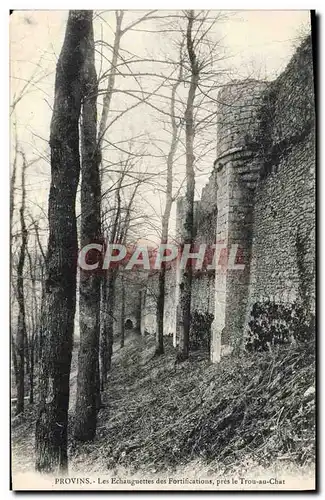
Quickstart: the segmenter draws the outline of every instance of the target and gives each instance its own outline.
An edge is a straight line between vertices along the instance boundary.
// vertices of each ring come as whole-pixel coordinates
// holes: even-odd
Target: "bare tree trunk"
[[[55,97],[51,128],[50,144],[51,150],[51,182],[49,198],[49,235],[47,261],[47,274],[43,320],[44,340],[40,378],[40,403],[36,427],[36,469],[45,472],[66,472],[68,464],[67,447],[67,433],[69,398],[69,383],[73,338],[76,295],[76,278],[78,245],[75,207],[76,195],[80,171],[79,144],[79,123],[82,93],[81,88],[83,72],[89,37],[92,27],[92,11],[70,11],[64,40],[57,66],[55,88]]]
[[[25,379],[25,349],[27,348],[26,341],[27,332],[26,329],[25,308],[24,291],[24,267],[27,243],[27,235],[28,237],[25,221],[25,209],[26,199],[25,178],[27,166],[25,155],[21,153],[23,158],[21,180],[22,198],[20,210],[20,221],[22,237],[21,245],[17,270],[17,297],[19,310],[18,315],[18,323],[16,343],[17,365],[17,373],[18,377],[17,384],[17,400],[16,415],[24,411],[24,401],[25,391],[24,387]]]
[[[35,356],[35,339],[36,337],[34,328],[32,328],[31,335],[29,342],[29,390],[30,388],[29,397],[29,403],[32,404],[34,403],[34,378]]]
[[[107,329],[107,336],[108,340],[107,349],[107,371],[110,371],[111,367],[111,363],[113,351],[113,339],[114,319],[115,297],[115,287],[117,274],[116,269],[112,269],[108,279],[108,306]]]
[[[113,350],[113,335],[114,307],[115,285],[117,274],[117,269],[109,268],[103,278],[103,284],[102,288],[105,294],[105,302],[103,305],[103,323],[101,333],[101,365],[102,387],[102,391],[107,382],[107,376],[111,366],[111,361]],[[115,212],[114,220],[109,240],[109,244],[115,243],[118,230],[118,223],[120,218],[121,206],[121,200],[120,191],[123,178],[121,175],[116,192],[116,200],[117,204]]]
[[[162,220],[162,227],[161,244],[166,244],[168,240],[168,232],[170,216],[173,200],[172,196],[173,184],[173,169],[174,159],[177,147],[178,139],[178,130],[175,117],[175,101],[177,89],[182,78],[182,55],[181,53],[180,62],[180,68],[179,79],[172,87],[170,112],[171,116],[172,134],[172,139],[168,156],[167,161],[166,190],[166,201],[165,208]],[[155,354],[160,355],[164,353],[163,331],[164,329],[164,313],[166,269],[165,262],[162,262],[159,272],[158,285],[157,314],[157,344]]]
[[[12,359],[15,377],[15,382],[17,386],[19,376],[18,375],[18,368],[16,350],[16,346],[15,344],[13,335],[11,335],[11,347]]]
[[[30,376],[30,388],[29,403],[32,404],[34,403],[34,346],[31,353]]]
[[[43,322],[45,302],[46,292],[44,278],[46,274],[47,259],[42,244],[40,240],[38,224],[33,220],[37,244],[40,251],[40,262],[39,267],[41,271],[41,295],[39,313],[39,318],[37,322],[36,334],[36,338],[35,340],[36,344],[35,349],[35,364],[39,365],[42,358],[42,352],[44,340],[44,322]]]
[[[25,332],[24,349],[25,369],[25,375],[30,375],[30,344],[28,334],[27,332],[28,328],[28,323],[26,320],[26,312],[25,315]]]
[[[120,342],[120,347],[122,348],[124,347],[125,339],[125,285],[124,276],[122,273],[121,280],[121,313],[120,334],[121,335]]]
[[[11,176],[10,189],[10,275],[11,287],[12,285],[12,256],[13,234],[13,217],[15,202],[15,186],[17,170],[18,145],[17,141],[17,137],[16,124],[14,124],[15,134],[15,151],[12,170]],[[14,333],[11,328],[10,336],[11,334],[11,347],[12,361],[14,370],[16,387],[18,387],[18,383],[19,377],[18,373],[17,350],[14,337]]]
[[[164,312],[165,290],[165,278],[166,272],[165,263],[163,262],[159,271],[158,286],[157,311],[157,337],[156,339],[157,343],[155,353],[156,355],[160,355],[164,354],[164,342],[163,338],[164,320]]]
[[[101,368],[100,385],[101,391],[104,391],[105,385],[107,379],[107,375],[105,381],[105,373],[107,374],[107,356],[108,351],[107,326],[107,320],[108,316],[107,309],[107,279],[105,274],[102,279],[101,286],[101,304],[100,337],[100,370]]]
[[[187,50],[190,63],[191,73],[191,78],[185,113],[186,137],[186,184],[185,207],[185,218],[183,236],[183,240],[181,244],[182,252],[186,243],[192,245],[193,241],[194,195],[195,184],[194,165],[194,138],[195,134],[194,115],[193,111],[195,95],[197,89],[199,78],[199,72],[196,55],[194,49],[193,33],[194,11],[190,10],[187,14],[188,23],[186,36]],[[187,359],[189,354],[189,342],[191,303],[192,267],[193,266],[189,265],[181,271],[180,285],[180,308],[181,312],[180,333],[180,351],[179,356],[181,361]]]
[[[33,264],[31,253],[28,251],[27,252],[29,263],[29,271],[31,282],[31,309],[30,313],[31,323],[31,332],[29,340],[29,377],[30,389],[29,400],[30,404],[34,404],[34,377],[35,355],[35,347],[37,336],[37,316],[39,313],[37,305],[36,280],[36,260]]]
[[[41,366],[43,357],[43,349],[45,341],[45,333],[46,331],[44,317],[45,317],[46,301],[46,281],[47,271],[42,270],[42,290],[40,308],[40,318],[38,326],[38,334],[37,357],[39,366],[39,370],[41,370]]]
[[[13,220],[13,216],[15,205],[15,186],[17,171],[18,144],[17,135],[16,124],[14,124],[15,134],[15,152],[11,176],[10,189],[10,261],[11,259],[10,266],[10,270],[11,272],[12,262],[12,240]]]
[[[113,335],[114,313],[115,300],[114,302],[116,275],[115,270],[108,270],[108,276],[103,278],[102,285],[102,310],[103,312],[101,326],[101,343],[100,347],[101,365],[101,390],[103,391],[107,382],[108,373],[111,368],[111,363],[113,351]]]
[[[111,65],[110,73],[109,74],[107,90],[106,90],[103,101],[103,109],[101,117],[99,126],[98,141],[98,148],[101,153],[104,138],[106,130],[112,95],[114,89],[117,70],[117,64],[119,55],[121,38],[123,34],[121,30],[121,26],[123,18],[124,12],[122,11],[115,11],[116,19],[116,26]],[[99,158],[99,165],[101,162],[101,158]]]
[[[136,321],[135,330],[138,335],[141,335],[141,319],[142,313],[141,309],[142,305],[142,293],[139,289],[137,301],[138,299],[138,305],[136,310],[137,312],[136,317]]]
[[[101,311],[100,340],[101,376],[100,387],[103,391],[107,381],[107,375],[111,365],[111,360],[113,349],[113,323],[114,301],[114,292],[115,278],[113,277],[110,268],[102,278],[101,293]],[[99,126],[97,142],[98,151],[97,160],[97,165],[100,170],[100,179],[102,182],[103,176],[103,169],[101,165],[102,155],[102,148],[106,130],[112,95],[114,89],[117,70],[117,64],[118,60],[122,33],[121,28],[124,12],[122,11],[116,11],[116,26],[111,65],[108,81],[108,85],[103,100],[103,108]],[[114,243],[115,232],[113,227],[113,237],[110,238],[110,242]],[[117,217],[119,217],[119,211],[117,211]],[[117,190],[119,197],[119,187]]]
[[[97,414],[100,404],[99,367],[100,301],[100,275],[94,271],[85,271],[81,269],[80,274],[79,314],[80,328],[80,345],[78,361],[77,395],[75,417],[75,424],[74,435],[76,439],[83,441],[91,440],[96,436]],[[86,61],[84,69],[84,100],[82,110],[82,122],[81,126],[82,142],[81,148],[82,156],[81,171],[82,175],[81,188],[81,248],[88,244],[101,241],[101,229],[100,206],[101,197],[99,168],[96,142],[97,136],[97,93],[98,89],[95,65],[94,38],[92,26],[89,35]],[[88,254],[88,261],[92,256]],[[97,261],[97,253],[94,260]]]

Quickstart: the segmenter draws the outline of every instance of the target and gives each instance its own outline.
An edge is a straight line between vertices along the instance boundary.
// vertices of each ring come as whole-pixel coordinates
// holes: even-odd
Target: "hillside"
[[[219,366],[210,364],[202,352],[195,353],[190,360],[180,365],[175,365],[175,350],[167,339],[166,353],[163,357],[153,358],[154,342],[152,338],[133,335],[127,339],[124,349],[116,348],[113,359],[113,366],[107,390],[103,395],[104,408],[100,411],[97,436],[94,442],[82,444],[70,443],[71,470],[94,472],[125,468],[131,473],[146,471],[151,473],[175,470],[194,461],[201,467],[208,467],[209,471],[222,470],[226,472],[248,468],[301,467],[304,471],[311,467],[315,453],[314,430],[314,378],[315,368],[313,354],[306,347],[282,349],[276,353],[246,354],[239,358],[225,357]],[[29,409],[24,419],[13,423],[13,452],[15,456],[15,469],[30,470],[33,457],[33,410]],[[72,401],[75,393],[75,372],[72,376]],[[71,409],[71,425],[73,425],[73,409]],[[72,368],[76,370],[76,358]]]

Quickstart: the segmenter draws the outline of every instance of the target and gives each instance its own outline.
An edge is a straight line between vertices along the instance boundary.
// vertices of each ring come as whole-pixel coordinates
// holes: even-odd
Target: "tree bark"
[[[141,335],[141,323],[142,309],[141,311],[142,305],[142,294],[141,290],[139,290],[137,299],[138,303],[138,305],[136,311],[136,317],[135,332],[139,335]]]
[[[191,77],[190,85],[185,113],[186,139],[186,184],[185,207],[185,219],[181,249],[182,253],[186,243],[192,245],[193,241],[194,200],[195,179],[194,168],[194,143],[195,129],[193,107],[199,79],[199,70],[195,53],[193,35],[194,11],[190,10],[187,16],[188,20],[186,38],[188,56],[190,61]],[[191,303],[192,267],[193,266],[189,265],[181,270],[180,289],[180,308],[181,312],[180,333],[180,351],[179,356],[180,360],[184,360],[188,358],[189,354],[189,339],[190,325]]]
[[[25,180],[27,165],[25,155],[21,152],[23,158],[22,167],[21,179],[22,199],[20,209],[20,221],[22,237],[21,245],[17,269],[17,298],[19,311],[18,314],[18,324],[16,342],[17,368],[17,373],[18,377],[17,382],[17,401],[16,414],[18,415],[24,411],[24,402],[25,390],[24,386],[25,382],[25,349],[27,348],[26,341],[27,332],[26,329],[25,306],[24,291],[24,268],[27,244],[27,239],[28,235],[25,222],[25,215],[26,195]]]
[[[107,323],[108,349],[107,358],[108,360],[107,371],[110,371],[111,367],[111,363],[113,351],[113,337],[114,319],[115,297],[115,288],[117,273],[114,268],[109,276],[108,283],[108,314]]]
[[[103,108],[99,126],[98,141],[98,148],[101,153],[104,138],[107,126],[107,122],[109,113],[113,90],[114,90],[116,74],[117,72],[117,64],[119,56],[121,38],[123,34],[121,28],[124,12],[122,11],[115,11],[116,19],[116,26],[114,39],[113,50],[110,73],[109,72],[108,85],[103,100]],[[99,159],[99,166],[101,162],[101,156]]]
[[[113,324],[114,326],[115,288],[116,278],[117,274],[115,269],[107,269],[107,275],[103,278],[102,287],[102,309],[103,311],[101,327],[101,343],[100,347],[101,363],[101,390],[103,391],[107,383],[108,373],[111,368],[111,363],[113,351]]]
[[[19,376],[18,375],[18,369],[17,360],[16,347],[13,335],[11,335],[11,347],[12,361],[14,370],[15,380],[16,385],[17,385]]]
[[[124,276],[122,273],[121,280],[121,317],[120,322],[121,320],[120,327],[120,336],[121,334],[120,341],[120,347],[122,348],[124,347],[125,339],[125,285]]]
[[[17,135],[16,124],[14,124],[15,136],[15,151],[12,169],[10,185],[10,273],[12,270],[12,241],[13,237],[12,233],[13,229],[13,217],[15,206],[15,187],[17,171],[18,144]]]
[[[107,320],[108,316],[107,311],[107,279],[105,274],[102,279],[101,286],[101,308],[100,315],[101,313],[100,322],[100,388],[102,392],[105,387],[105,373],[107,373],[107,351],[108,347],[107,331]]]
[[[105,300],[103,306],[103,324],[101,330],[101,365],[102,391],[107,381],[108,371],[111,369],[111,360],[113,352],[113,336],[114,310],[115,284],[118,270],[115,268],[108,268],[103,278],[102,290],[105,295]],[[118,227],[121,214],[121,194],[120,192],[123,179],[123,176],[121,176],[118,183],[116,191],[116,205],[114,218],[109,239],[109,244],[112,244],[116,242],[118,233]]]
[[[47,273],[43,322],[44,342],[42,353],[40,380],[40,403],[36,425],[36,469],[45,472],[66,472],[68,464],[67,447],[67,434],[69,395],[69,384],[75,313],[77,256],[78,248],[75,203],[80,171],[79,144],[79,121],[82,95],[81,85],[88,42],[92,27],[92,11],[70,11],[63,45],[59,58],[56,71],[55,96],[50,135],[51,161],[51,181],[48,212],[49,222],[49,235],[47,259]]]
[[[16,124],[14,124],[15,136],[15,151],[12,169],[11,175],[10,190],[10,276],[11,286],[13,286],[12,281],[12,263],[13,257],[12,253],[13,237],[13,217],[15,205],[15,188],[17,169],[18,146],[17,135]],[[18,372],[17,353],[14,336],[12,328],[10,333],[11,337],[11,348],[12,360],[14,371],[16,388],[18,387],[18,383],[19,377]]]
[[[166,244],[168,240],[168,232],[170,216],[173,200],[172,196],[173,184],[173,169],[174,159],[177,147],[178,139],[178,130],[175,117],[175,101],[177,89],[182,78],[182,62],[180,59],[180,72],[178,81],[172,86],[171,101],[170,114],[171,112],[172,138],[169,153],[167,159],[166,192],[166,202],[162,222],[162,227],[161,244]],[[165,291],[166,269],[165,262],[162,262],[159,270],[158,287],[157,312],[157,344],[155,354],[161,356],[164,352],[164,343],[163,339],[164,323],[164,313]]]
[[[29,401],[30,405],[34,403],[34,378],[35,356],[35,346],[37,335],[36,323],[37,321],[37,316],[39,313],[37,306],[36,279],[36,262],[33,263],[31,254],[27,249],[27,254],[29,262],[29,270],[31,282],[31,298],[30,309],[31,325],[29,343],[29,382],[30,386]]]
[[[100,342],[101,376],[100,387],[102,392],[107,382],[107,376],[111,366],[111,361],[113,350],[113,325],[114,303],[114,294],[116,274],[110,269],[103,275],[101,289],[101,309]],[[124,14],[124,11],[116,11],[116,26],[113,47],[113,52],[107,87],[103,100],[103,108],[100,120],[98,135],[97,140],[98,154],[97,159],[98,163],[97,165],[100,170],[100,180],[102,181],[103,177],[102,158],[102,151],[103,143],[107,127],[107,123],[115,81],[120,48],[120,43],[122,35],[121,26]],[[117,221],[120,215],[120,210],[118,206],[110,240],[111,243],[114,243],[116,235]],[[120,199],[119,186],[117,190],[117,197],[120,204]]]
[[[108,373],[111,367],[111,360],[113,352],[113,333],[114,311],[114,300],[115,290],[116,274],[115,270],[108,269],[105,276],[103,276],[102,287],[102,316],[100,340],[101,373],[101,390],[103,390],[107,382]]]
[[[80,343],[78,362],[77,392],[74,435],[76,439],[83,441],[91,440],[96,436],[97,414],[100,404],[99,367],[100,301],[100,275],[95,271],[87,271],[80,269],[79,303]],[[95,64],[95,53],[93,28],[91,27],[88,39],[88,47],[83,77],[84,98],[82,108],[81,141],[81,150],[82,156],[81,171],[82,175],[81,188],[81,248],[90,243],[102,243],[101,232],[101,220],[100,211],[101,199],[100,178],[96,138],[97,140],[97,94],[98,88]],[[98,257],[97,253],[93,256],[95,263]],[[88,260],[91,261],[92,256],[88,254]]]
[[[45,282],[46,272],[45,270],[47,263],[46,255],[41,242],[39,234],[39,230],[37,222],[33,219],[33,224],[35,231],[36,240],[39,251],[38,258],[34,265],[39,267],[38,268],[40,272],[41,290],[40,299],[35,316],[35,334],[34,355],[35,357],[34,362],[34,366],[39,367],[40,361],[42,357],[42,347],[44,339],[44,324],[41,319],[44,317],[45,295]],[[35,294],[34,299],[35,304],[37,304],[36,296]]]

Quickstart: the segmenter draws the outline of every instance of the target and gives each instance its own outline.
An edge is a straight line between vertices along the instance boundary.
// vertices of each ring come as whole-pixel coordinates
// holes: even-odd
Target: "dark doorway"
[[[133,324],[131,320],[129,319],[127,319],[125,323],[125,329],[128,330],[133,329]]]

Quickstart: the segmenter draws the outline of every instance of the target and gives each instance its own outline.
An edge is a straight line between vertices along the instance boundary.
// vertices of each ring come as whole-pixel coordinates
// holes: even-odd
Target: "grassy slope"
[[[187,362],[174,366],[175,352],[167,338],[166,355],[154,359],[154,340],[148,337],[142,338],[133,335],[127,339],[124,349],[116,348],[108,387],[102,399],[106,407],[100,411],[97,436],[93,443],[70,444],[71,469],[98,472],[124,467],[131,472],[144,470],[152,472],[170,471],[194,462],[213,470],[229,471],[244,467],[268,467],[276,462],[281,467],[285,464],[309,466],[314,460],[314,361],[312,353],[300,348],[283,349],[275,354],[270,353],[246,355],[240,358],[225,357],[219,366],[213,365],[201,354],[197,353]],[[33,426],[31,422],[33,417],[31,412],[23,421],[13,426],[13,444],[16,468],[27,469],[26,457],[32,458]],[[76,376],[72,373],[72,401],[74,398]],[[73,426],[73,408],[70,415]]]

